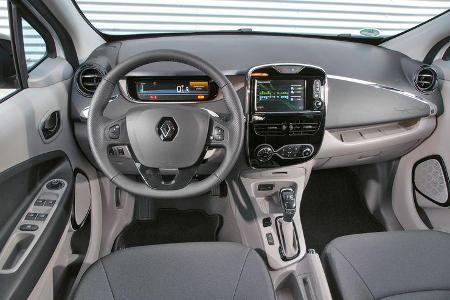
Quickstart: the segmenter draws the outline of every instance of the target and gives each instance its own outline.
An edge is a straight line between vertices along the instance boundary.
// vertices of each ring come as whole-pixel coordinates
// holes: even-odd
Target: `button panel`
[[[131,154],[127,145],[120,145],[116,146],[112,146],[109,150],[109,156],[117,158],[132,158]]]
[[[214,135],[213,133],[214,139],[214,140],[219,141],[223,141],[224,139],[224,129],[223,129],[220,127],[216,126],[214,129]]]
[[[7,269],[0,269],[0,274],[8,274],[16,272],[28,256],[44,231],[56,210],[61,199],[67,189],[67,183],[64,179],[55,178],[44,183],[42,187],[30,204],[22,217],[15,227],[9,238],[0,253],[0,257],[4,257],[5,255],[9,255],[8,249],[13,249],[18,241],[26,235],[26,238],[30,240],[25,249],[22,249],[22,253],[15,264]]]
[[[119,139],[120,135],[120,125],[116,124],[109,128],[109,138],[112,139]]]
[[[292,159],[307,158],[311,156],[314,152],[314,147],[310,144],[289,144],[291,145],[286,145],[275,151],[270,145],[261,145],[257,151],[257,157],[262,157],[266,158],[266,161],[271,159],[272,155],[276,155],[283,159]],[[263,156],[261,153],[263,150],[270,153],[270,155]]]

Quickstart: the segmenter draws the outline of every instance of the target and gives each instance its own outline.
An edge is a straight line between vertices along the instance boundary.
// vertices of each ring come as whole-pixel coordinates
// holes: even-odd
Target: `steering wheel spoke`
[[[144,165],[136,161],[135,160],[135,164],[144,182],[151,188],[161,190],[175,190],[180,189],[188,185],[192,180],[195,175],[199,165],[195,165],[187,168],[175,169],[161,169],[144,166]]]
[[[209,134],[208,141],[207,145],[212,148],[228,148],[230,139],[230,131],[227,122],[219,117],[211,117],[210,122]]]
[[[116,119],[116,120],[107,119],[105,118],[102,123],[103,131],[103,143],[105,146],[109,158],[132,158],[132,151],[126,127],[126,122],[125,118]]]
[[[108,119],[103,122],[104,138],[104,142],[109,145],[125,144],[129,144],[129,140],[126,125],[126,121],[125,117],[118,119],[114,120]]]

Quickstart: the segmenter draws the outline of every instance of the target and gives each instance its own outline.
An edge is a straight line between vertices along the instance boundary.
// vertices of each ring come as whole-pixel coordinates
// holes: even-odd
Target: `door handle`
[[[61,120],[60,113],[59,111],[55,111],[46,116],[42,122],[40,127],[42,138],[43,136],[44,141],[47,141],[56,135],[61,127]]]

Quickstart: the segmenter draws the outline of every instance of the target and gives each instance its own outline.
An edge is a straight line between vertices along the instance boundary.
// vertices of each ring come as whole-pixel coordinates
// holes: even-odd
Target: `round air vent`
[[[436,85],[437,79],[437,75],[435,71],[429,66],[422,66],[417,72],[414,78],[414,83],[416,87],[420,92],[424,92],[424,93],[433,91]]]
[[[96,90],[102,79],[106,74],[105,70],[99,66],[94,64],[87,64],[82,66],[77,70],[76,80],[78,91],[83,95],[87,97],[92,97]]]

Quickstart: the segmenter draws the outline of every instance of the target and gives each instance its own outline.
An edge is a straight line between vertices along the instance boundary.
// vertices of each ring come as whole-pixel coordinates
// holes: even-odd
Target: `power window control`
[[[37,213],[36,220],[39,221],[45,221],[48,215],[49,214],[43,213],[39,213],[38,215]]]
[[[19,229],[22,231],[36,231],[39,227],[37,225],[31,224],[24,224],[19,227]]]
[[[35,201],[34,206],[44,206],[44,204],[46,200],[42,199],[39,199]]]
[[[25,217],[25,220],[35,220],[37,216],[37,213],[27,213]]]
[[[44,206],[49,207],[53,207],[55,205],[56,201],[57,200],[45,200]]]

